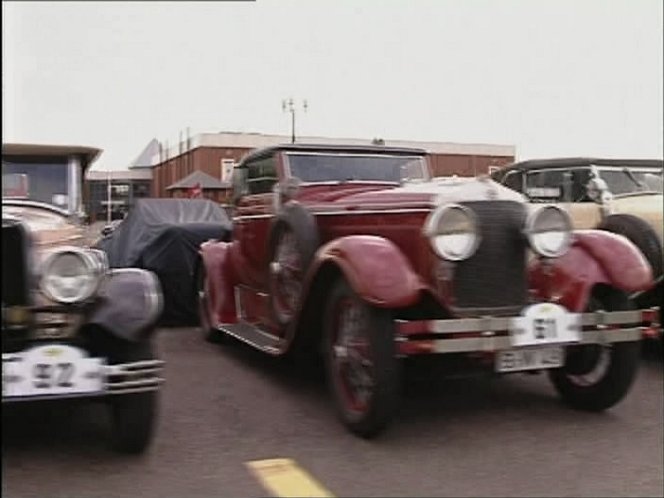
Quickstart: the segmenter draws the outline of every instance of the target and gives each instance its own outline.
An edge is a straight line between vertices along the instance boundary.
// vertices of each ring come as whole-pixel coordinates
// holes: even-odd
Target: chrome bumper
[[[488,353],[515,348],[509,330],[514,317],[489,317],[415,321],[397,321],[396,333],[397,353],[401,356],[428,354],[483,352]],[[648,328],[646,324],[651,320],[650,310],[608,312],[602,311],[578,314],[580,329],[580,340],[573,342],[562,342],[548,343],[543,345],[605,344],[640,340]]]
[[[106,379],[104,385],[105,392],[101,393],[111,395],[138,393],[158,390],[160,386],[164,381],[164,378],[160,376],[163,370],[164,361],[159,360],[146,360],[131,363],[108,365],[104,366],[103,373]]]

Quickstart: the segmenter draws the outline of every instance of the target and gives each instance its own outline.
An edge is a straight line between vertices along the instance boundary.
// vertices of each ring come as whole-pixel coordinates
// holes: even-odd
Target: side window
[[[227,182],[231,179],[235,166],[235,162],[233,159],[223,158],[222,157],[220,167],[221,165],[221,177],[220,177],[223,182]]]
[[[273,185],[278,181],[276,166],[276,162],[274,156],[260,159],[247,164],[247,186],[248,194],[258,194],[271,193]]]
[[[565,176],[566,170],[558,169],[553,169],[549,170],[543,170],[528,172],[526,179],[526,193],[531,199],[549,202],[558,202],[563,200],[563,186],[566,180]]]
[[[522,176],[521,172],[517,171],[513,171],[508,173],[504,178],[502,183],[509,188],[522,193],[523,188],[522,181]]]

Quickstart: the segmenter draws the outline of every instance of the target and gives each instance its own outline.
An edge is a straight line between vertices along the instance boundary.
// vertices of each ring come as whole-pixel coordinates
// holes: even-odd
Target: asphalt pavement
[[[102,404],[40,403],[3,406],[2,495],[10,497],[254,497],[275,495],[250,467],[265,460],[288,459],[332,496],[664,496],[663,442],[663,414],[664,378],[661,358],[652,352],[644,357],[636,383],[626,399],[608,412],[597,414],[579,413],[560,404],[545,375],[513,375],[497,379],[442,379],[435,370],[420,369],[410,373],[399,417],[384,435],[369,442],[348,434],[336,420],[321,371],[294,367],[236,343],[218,346],[205,343],[194,328],[162,329],[158,335],[159,350],[167,363],[159,426],[153,445],[145,455],[130,457],[114,453],[107,445],[108,415]]]

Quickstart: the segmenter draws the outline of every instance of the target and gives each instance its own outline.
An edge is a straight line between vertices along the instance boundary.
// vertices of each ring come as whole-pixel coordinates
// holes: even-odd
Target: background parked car
[[[146,448],[152,437],[157,409],[157,391],[160,387],[162,363],[152,350],[152,337],[162,304],[158,281],[152,273],[140,269],[110,270],[103,252],[85,247],[81,219],[81,180],[85,170],[101,151],[91,147],[18,144],[3,144],[2,151],[3,186],[2,213],[2,349],[3,403],[80,397],[101,399],[107,402],[111,413],[114,445],[122,451],[139,452]],[[5,180],[19,189],[4,190]]]
[[[163,292],[165,304],[161,320],[161,325],[188,325],[197,323],[197,302],[193,277],[198,249],[201,243],[211,239],[226,240],[230,237],[231,225],[224,209],[214,202],[204,199],[139,199],[123,221],[114,226],[108,235],[98,240],[95,246],[107,253],[110,268],[136,267],[150,270],[158,276]]]
[[[579,229],[596,228],[620,234],[631,240],[642,252],[652,267],[656,283],[655,287],[645,292],[636,293],[633,297],[638,307],[644,308],[661,305],[664,299],[664,256],[663,243],[664,237],[663,160],[579,158],[558,158],[517,162],[493,173],[493,178],[502,184],[526,195],[531,202],[558,203],[568,210],[575,227]]]

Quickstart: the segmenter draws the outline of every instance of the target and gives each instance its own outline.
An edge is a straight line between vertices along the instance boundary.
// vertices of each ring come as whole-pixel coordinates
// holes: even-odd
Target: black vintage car
[[[158,280],[151,272],[138,269],[109,270],[104,252],[84,247],[81,202],[82,179],[86,168],[102,151],[90,147],[16,144],[2,144],[3,197],[2,202],[2,403],[63,398],[96,398],[107,402],[112,416],[112,441],[118,450],[135,453],[143,451],[151,440],[156,414],[163,362],[156,357],[152,347],[152,336],[162,308],[162,296]]]

